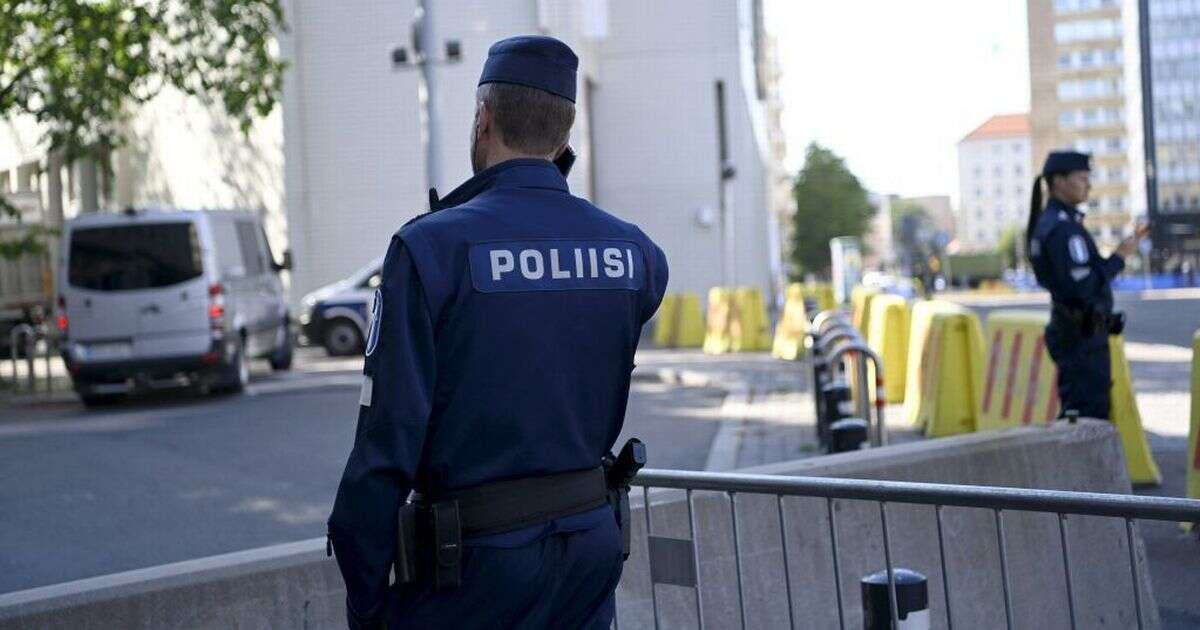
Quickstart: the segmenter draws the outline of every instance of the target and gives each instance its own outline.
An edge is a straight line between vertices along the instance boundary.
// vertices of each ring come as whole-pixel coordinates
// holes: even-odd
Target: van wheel
[[[323,343],[329,356],[347,356],[359,353],[363,350],[362,334],[356,325],[350,320],[343,318],[337,318],[327,323]]]
[[[292,365],[294,353],[294,342],[287,318],[285,318],[281,330],[280,335],[283,339],[277,339],[277,345],[273,352],[269,358],[271,368],[275,371],[285,371],[290,369]]]
[[[219,390],[230,393],[241,393],[249,381],[249,358],[246,352],[246,346],[244,337],[239,335],[234,355],[230,364],[223,369],[222,385]]]

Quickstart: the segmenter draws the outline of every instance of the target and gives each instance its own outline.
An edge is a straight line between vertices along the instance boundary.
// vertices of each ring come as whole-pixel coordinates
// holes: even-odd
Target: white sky
[[[854,172],[870,191],[905,195],[948,194],[958,199],[956,142],[992,115],[1029,110],[1028,50],[1025,0],[766,0],[766,27],[777,36],[782,73],[783,124],[788,144],[788,169],[799,170],[807,145],[814,139],[843,157]]]

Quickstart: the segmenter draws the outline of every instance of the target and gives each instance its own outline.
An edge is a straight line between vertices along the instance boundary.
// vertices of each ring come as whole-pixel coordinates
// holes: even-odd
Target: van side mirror
[[[284,270],[291,270],[293,267],[293,261],[291,249],[287,249],[282,252],[282,260],[279,262],[271,264],[276,272],[280,272]]]

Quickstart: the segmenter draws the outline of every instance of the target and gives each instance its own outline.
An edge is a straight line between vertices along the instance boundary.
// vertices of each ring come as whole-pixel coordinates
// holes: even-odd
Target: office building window
[[[1059,43],[1069,43],[1119,38],[1121,34],[1121,25],[1118,19],[1094,19],[1092,20],[1078,20],[1059,23],[1055,25],[1055,40]]]

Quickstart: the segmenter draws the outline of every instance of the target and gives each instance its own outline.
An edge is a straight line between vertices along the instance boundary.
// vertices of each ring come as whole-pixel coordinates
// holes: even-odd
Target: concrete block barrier
[[[787,497],[780,504],[770,495],[694,492],[691,518],[683,491],[652,490],[649,517],[640,503],[634,508],[632,552],[617,592],[619,628],[655,628],[651,611],[657,605],[660,628],[697,628],[696,589],[662,582],[651,588],[647,526],[656,540],[695,541],[701,612],[707,628],[789,628],[788,602],[790,597],[797,627],[816,629],[862,628],[859,578],[884,566],[880,507],[874,502]],[[1117,436],[1109,423],[1087,422],[974,434],[775,464],[738,472],[956,483],[1102,492],[1131,492]],[[1004,628],[1004,601],[995,514],[987,509],[946,507],[941,510],[946,572],[939,553],[937,516],[934,507],[888,503],[887,517],[893,563],[928,576],[932,628],[947,628],[947,598],[954,628]],[[1124,520],[1072,515],[1065,523],[1078,628],[1137,628]],[[1066,580],[1057,517],[1052,514],[1003,512],[1014,628],[1070,628]],[[1141,538],[1135,529],[1133,555],[1146,628],[1160,627]],[[835,582],[829,514],[836,524],[839,580]],[[739,614],[739,578],[746,614],[744,627]],[[736,549],[730,504],[737,510]],[[839,596],[844,615],[844,627],[838,617]]]
[[[866,339],[868,344],[881,358],[884,368],[887,403],[900,403],[904,401],[908,354],[910,323],[910,310],[907,302],[903,297],[881,293],[871,300]],[[872,372],[870,379],[875,379]]]
[[[170,564],[0,595],[0,630],[154,630],[172,628],[225,630],[231,628],[281,628],[328,629],[345,628],[345,591],[336,563],[325,555],[325,540],[321,538]]]
[[[980,430],[994,429],[1033,424],[1045,424],[1058,416],[1057,369],[1045,346],[1044,329],[1050,316],[1044,311],[1005,310],[992,312],[987,318],[985,335],[987,354],[983,396],[978,426]]]
[[[697,348],[703,345],[705,334],[704,318],[699,294],[691,293],[673,293],[665,295],[657,315],[654,337],[655,346],[667,348]]]
[[[659,542],[691,541],[693,522],[706,628],[737,628],[739,577],[747,613],[747,628],[788,628],[788,597],[796,610],[797,628],[838,628],[837,602],[840,594],[846,627],[862,627],[858,579],[883,565],[882,534],[878,504],[858,501],[787,497],[780,506],[772,496],[736,495],[738,574],[728,494],[695,492],[692,521],[682,492],[649,492],[651,511],[643,510],[640,492],[634,496],[633,547],[617,596],[620,628],[652,628],[647,526]],[[324,555],[324,539],[314,539],[0,595],[0,630],[208,628],[302,628],[308,630],[344,628],[344,590],[334,561]],[[776,464],[744,471],[765,474],[830,476],[1126,493],[1130,490],[1117,437],[1110,423],[1085,422],[960,436]],[[994,515],[988,509],[944,508],[945,572],[938,551],[937,521],[933,507],[888,504],[888,524],[893,562],[928,576],[932,627],[946,628],[947,594],[955,628],[992,628],[1005,618]],[[1119,518],[1069,517],[1066,530],[1078,627],[1136,628],[1124,524]],[[1014,619],[1018,628],[1067,627],[1066,590],[1057,520],[1053,515],[1006,512],[1003,516]],[[661,627],[696,627],[694,588],[661,584],[654,587]],[[1148,629],[1159,628],[1157,609],[1145,565],[1145,550],[1135,527],[1133,556]],[[836,521],[840,581],[834,582],[829,513]],[[783,563],[783,540],[787,540],[787,573]]]
[[[974,313],[956,304],[938,301],[917,301],[913,306],[911,320],[903,413],[913,427],[923,427],[926,435],[932,437],[951,435],[975,431],[982,397],[984,360],[983,337],[978,318]]]

